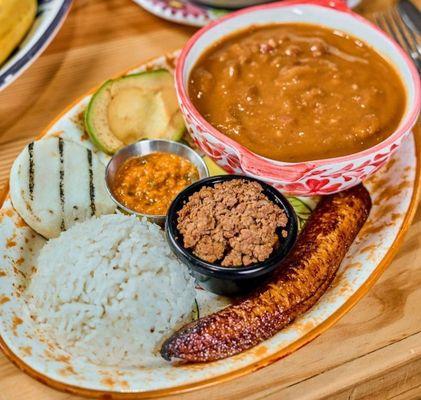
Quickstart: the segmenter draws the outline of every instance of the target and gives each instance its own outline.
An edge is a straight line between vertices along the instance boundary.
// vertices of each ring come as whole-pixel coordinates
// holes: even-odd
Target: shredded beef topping
[[[178,230],[182,234],[184,247],[191,250],[196,256],[205,261],[219,264],[226,267],[247,266],[254,263],[264,261],[270,256],[280,239],[276,229],[285,227],[287,223],[287,217],[283,209],[266,197],[260,184],[242,179],[236,179],[216,184],[212,187],[204,187],[199,191],[190,196],[187,202],[178,213]],[[286,231],[282,230],[281,237],[285,237]]]

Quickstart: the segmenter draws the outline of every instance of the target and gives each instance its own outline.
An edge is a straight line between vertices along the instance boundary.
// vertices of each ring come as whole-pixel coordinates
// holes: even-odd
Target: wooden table
[[[421,398],[421,315],[419,306],[421,302],[421,208],[419,207],[414,221],[397,256],[380,280],[363,300],[333,328],[299,351],[272,365],[250,375],[206,389],[172,397],[169,399],[240,399],[245,400],[300,399],[410,399]],[[0,94],[0,185],[6,181],[10,165],[22,147],[37,134],[70,102],[107,78],[147,59],[181,47],[196,29],[166,22],[148,14],[129,0],[75,0],[72,11],[60,32],[42,56],[15,82]],[[0,354],[0,400],[72,400],[77,398],[46,387],[22,373]],[[366,0],[358,10],[365,12],[381,9],[391,4],[392,0]]]

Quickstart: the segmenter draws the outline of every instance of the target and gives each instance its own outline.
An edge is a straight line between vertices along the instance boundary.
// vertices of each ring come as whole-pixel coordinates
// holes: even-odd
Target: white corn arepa
[[[89,149],[74,142],[53,136],[30,143],[20,154],[16,159],[12,167],[10,177],[10,195],[14,207],[27,224],[37,232],[47,238],[54,238],[77,222],[83,221],[90,217],[113,213],[116,207],[106,189],[105,182],[105,167],[101,162],[96,154]]]

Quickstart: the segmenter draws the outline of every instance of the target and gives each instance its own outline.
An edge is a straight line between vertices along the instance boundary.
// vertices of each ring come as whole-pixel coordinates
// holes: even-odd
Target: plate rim
[[[112,400],[129,400],[151,398],[159,398],[163,396],[175,395],[205,388],[247,375],[272,364],[289,355],[308,344],[330,328],[352,309],[369,291],[393,260],[401,245],[415,215],[421,196],[421,127],[418,120],[410,134],[414,138],[415,159],[416,163],[413,193],[406,213],[401,226],[393,242],[382,259],[364,284],[339,308],[329,317],[306,334],[286,347],[271,355],[236,370],[214,377],[187,384],[160,389],[144,391],[124,392],[109,390],[101,390],[84,388],[80,386],[68,384],[49,377],[33,368],[15,354],[0,335],[0,349],[6,357],[10,361],[22,371],[36,380],[51,388],[67,393],[90,398],[101,398],[105,397]],[[38,140],[45,136],[58,121],[74,107],[80,103],[102,85],[99,83],[66,106],[33,140]],[[150,58],[150,59],[126,69],[121,73],[115,75],[109,79],[125,75],[132,70],[149,64],[167,54]],[[0,193],[0,209],[9,195],[9,179]]]
[[[182,16],[172,15],[166,15],[163,7],[154,5],[150,0],[131,0],[136,4],[143,9],[149,13],[163,20],[182,25],[186,26],[190,26],[202,28],[219,17],[214,18],[209,15],[213,10],[220,10],[220,8],[198,4],[195,4],[195,6],[201,9],[206,11],[206,17],[201,18],[190,14],[188,16],[180,15]],[[359,6],[362,0],[346,0],[348,5],[351,10]],[[229,10],[221,9],[229,12],[227,13],[238,11],[234,9],[233,10]],[[182,2],[187,1],[191,2],[191,0],[181,0]],[[254,7],[252,6],[242,7],[243,8]]]
[[[50,24],[34,44],[23,54],[21,58],[17,60],[7,69],[0,75],[0,91],[4,90],[26,71],[38,58],[41,54],[52,41],[58,33],[67,17],[73,4],[73,0],[64,0],[56,15],[53,19]],[[13,75],[13,71],[17,66],[18,68]]]

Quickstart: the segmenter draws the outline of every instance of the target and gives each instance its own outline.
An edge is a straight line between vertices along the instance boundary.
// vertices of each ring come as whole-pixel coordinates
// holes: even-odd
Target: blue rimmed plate
[[[32,27],[23,41],[9,58],[0,67],[0,90],[4,89],[26,70],[36,59],[51,41],[57,33],[63,23],[73,0],[38,0],[38,7],[36,17]]]

